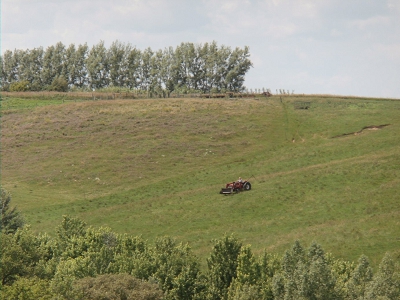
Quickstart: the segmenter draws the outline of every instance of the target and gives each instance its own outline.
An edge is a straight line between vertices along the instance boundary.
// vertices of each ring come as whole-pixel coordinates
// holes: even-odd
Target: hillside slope
[[[122,100],[81,102],[24,109],[2,110],[2,186],[12,193],[12,199],[34,230],[52,233],[64,214],[80,217],[90,225],[111,227],[114,231],[143,236],[150,240],[157,236],[168,235],[189,243],[200,256],[208,254],[212,239],[221,237],[225,233],[234,233],[256,251],[282,251],[298,239],[306,243],[314,240],[339,257],[354,259],[364,253],[374,261],[380,261],[385,251],[399,251],[400,205],[400,140],[399,129],[400,101],[330,97],[287,97],[223,100],[187,99],[155,100]],[[235,180],[239,176],[250,179],[254,189],[232,196],[219,195],[219,190],[228,181]]]

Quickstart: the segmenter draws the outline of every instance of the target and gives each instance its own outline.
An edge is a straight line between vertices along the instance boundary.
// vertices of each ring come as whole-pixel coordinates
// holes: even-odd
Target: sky
[[[108,46],[115,40],[133,45],[142,50],[149,47],[154,50],[163,49],[170,46],[175,47],[184,41],[199,44],[215,41],[221,46],[240,47],[249,46],[253,66],[245,76],[245,86],[250,89],[270,88],[273,93],[280,89],[299,94],[323,94],[394,98],[400,99],[400,0],[187,0],[1,0],[1,53],[6,50],[42,48],[61,42],[67,46],[72,43],[76,45],[87,43],[90,47],[102,41]]]

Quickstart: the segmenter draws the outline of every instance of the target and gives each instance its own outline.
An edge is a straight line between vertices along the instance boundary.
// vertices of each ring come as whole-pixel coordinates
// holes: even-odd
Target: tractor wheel
[[[244,185],[244,190],[247,191],[251,190],[251,186],[250,182],[246,182]]]

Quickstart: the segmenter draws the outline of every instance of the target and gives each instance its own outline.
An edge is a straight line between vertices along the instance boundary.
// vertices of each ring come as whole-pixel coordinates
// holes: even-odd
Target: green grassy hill
[[[124,100],[72,102],[9,99],[2,102],[2,186],[12,194],[12,200],[35,231],[52,233],[64,215],[78,216],[90,225],[111,227],[116,232],[140,235],[151,241],[154,237],[168,235],[189,243],[199,256],[209,255],[212,238],[220,238],[226,233],[233,233],[256,252],[264,251],[279,252],[290,247],[296,239],[308,244],[314,240],[338,257],[354,260],[362,254],[368,255],[373,263],[378,263],[387,250],[400,254],[400,100],[366,99],[313,96],[274,97],[251,99],[200,99]],[[218,193],[226,182],[234,180],[239,176],[250,179],[253,189],[233,196],[223,196]]]

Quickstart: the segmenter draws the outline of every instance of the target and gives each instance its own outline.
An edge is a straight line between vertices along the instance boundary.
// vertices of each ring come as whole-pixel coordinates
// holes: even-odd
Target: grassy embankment
[[[90,225],[111,227],[116,232],[140,235],[151,241],[157,236],[169,235],[183,242],[188,242],[199,256],[209,256],[212,239],[221,237],[226,233],[233,233],[256,252],[282,252],[298,239],[307,245],[314,240],[337,257],[353,260],[365,253],[375,265],[388,250],[400,257],[400,101],[394,100],[307,96],[282,96],[268,98],[228,100],[224,99],[121,100],[76,102],[9,98],[2,103],[2,186],[12,193],[12,200],[35,231],[52,233],[64,214],[80,217]],[[253,190],[232,196],[218,194],[220,187],[239,176],[252,179]],[[311,101],[310,109],[296,109],[297,101]],[[359,131],[366,126],[391,124],[381,128],[367,128],[360,133],[334,137]]]

